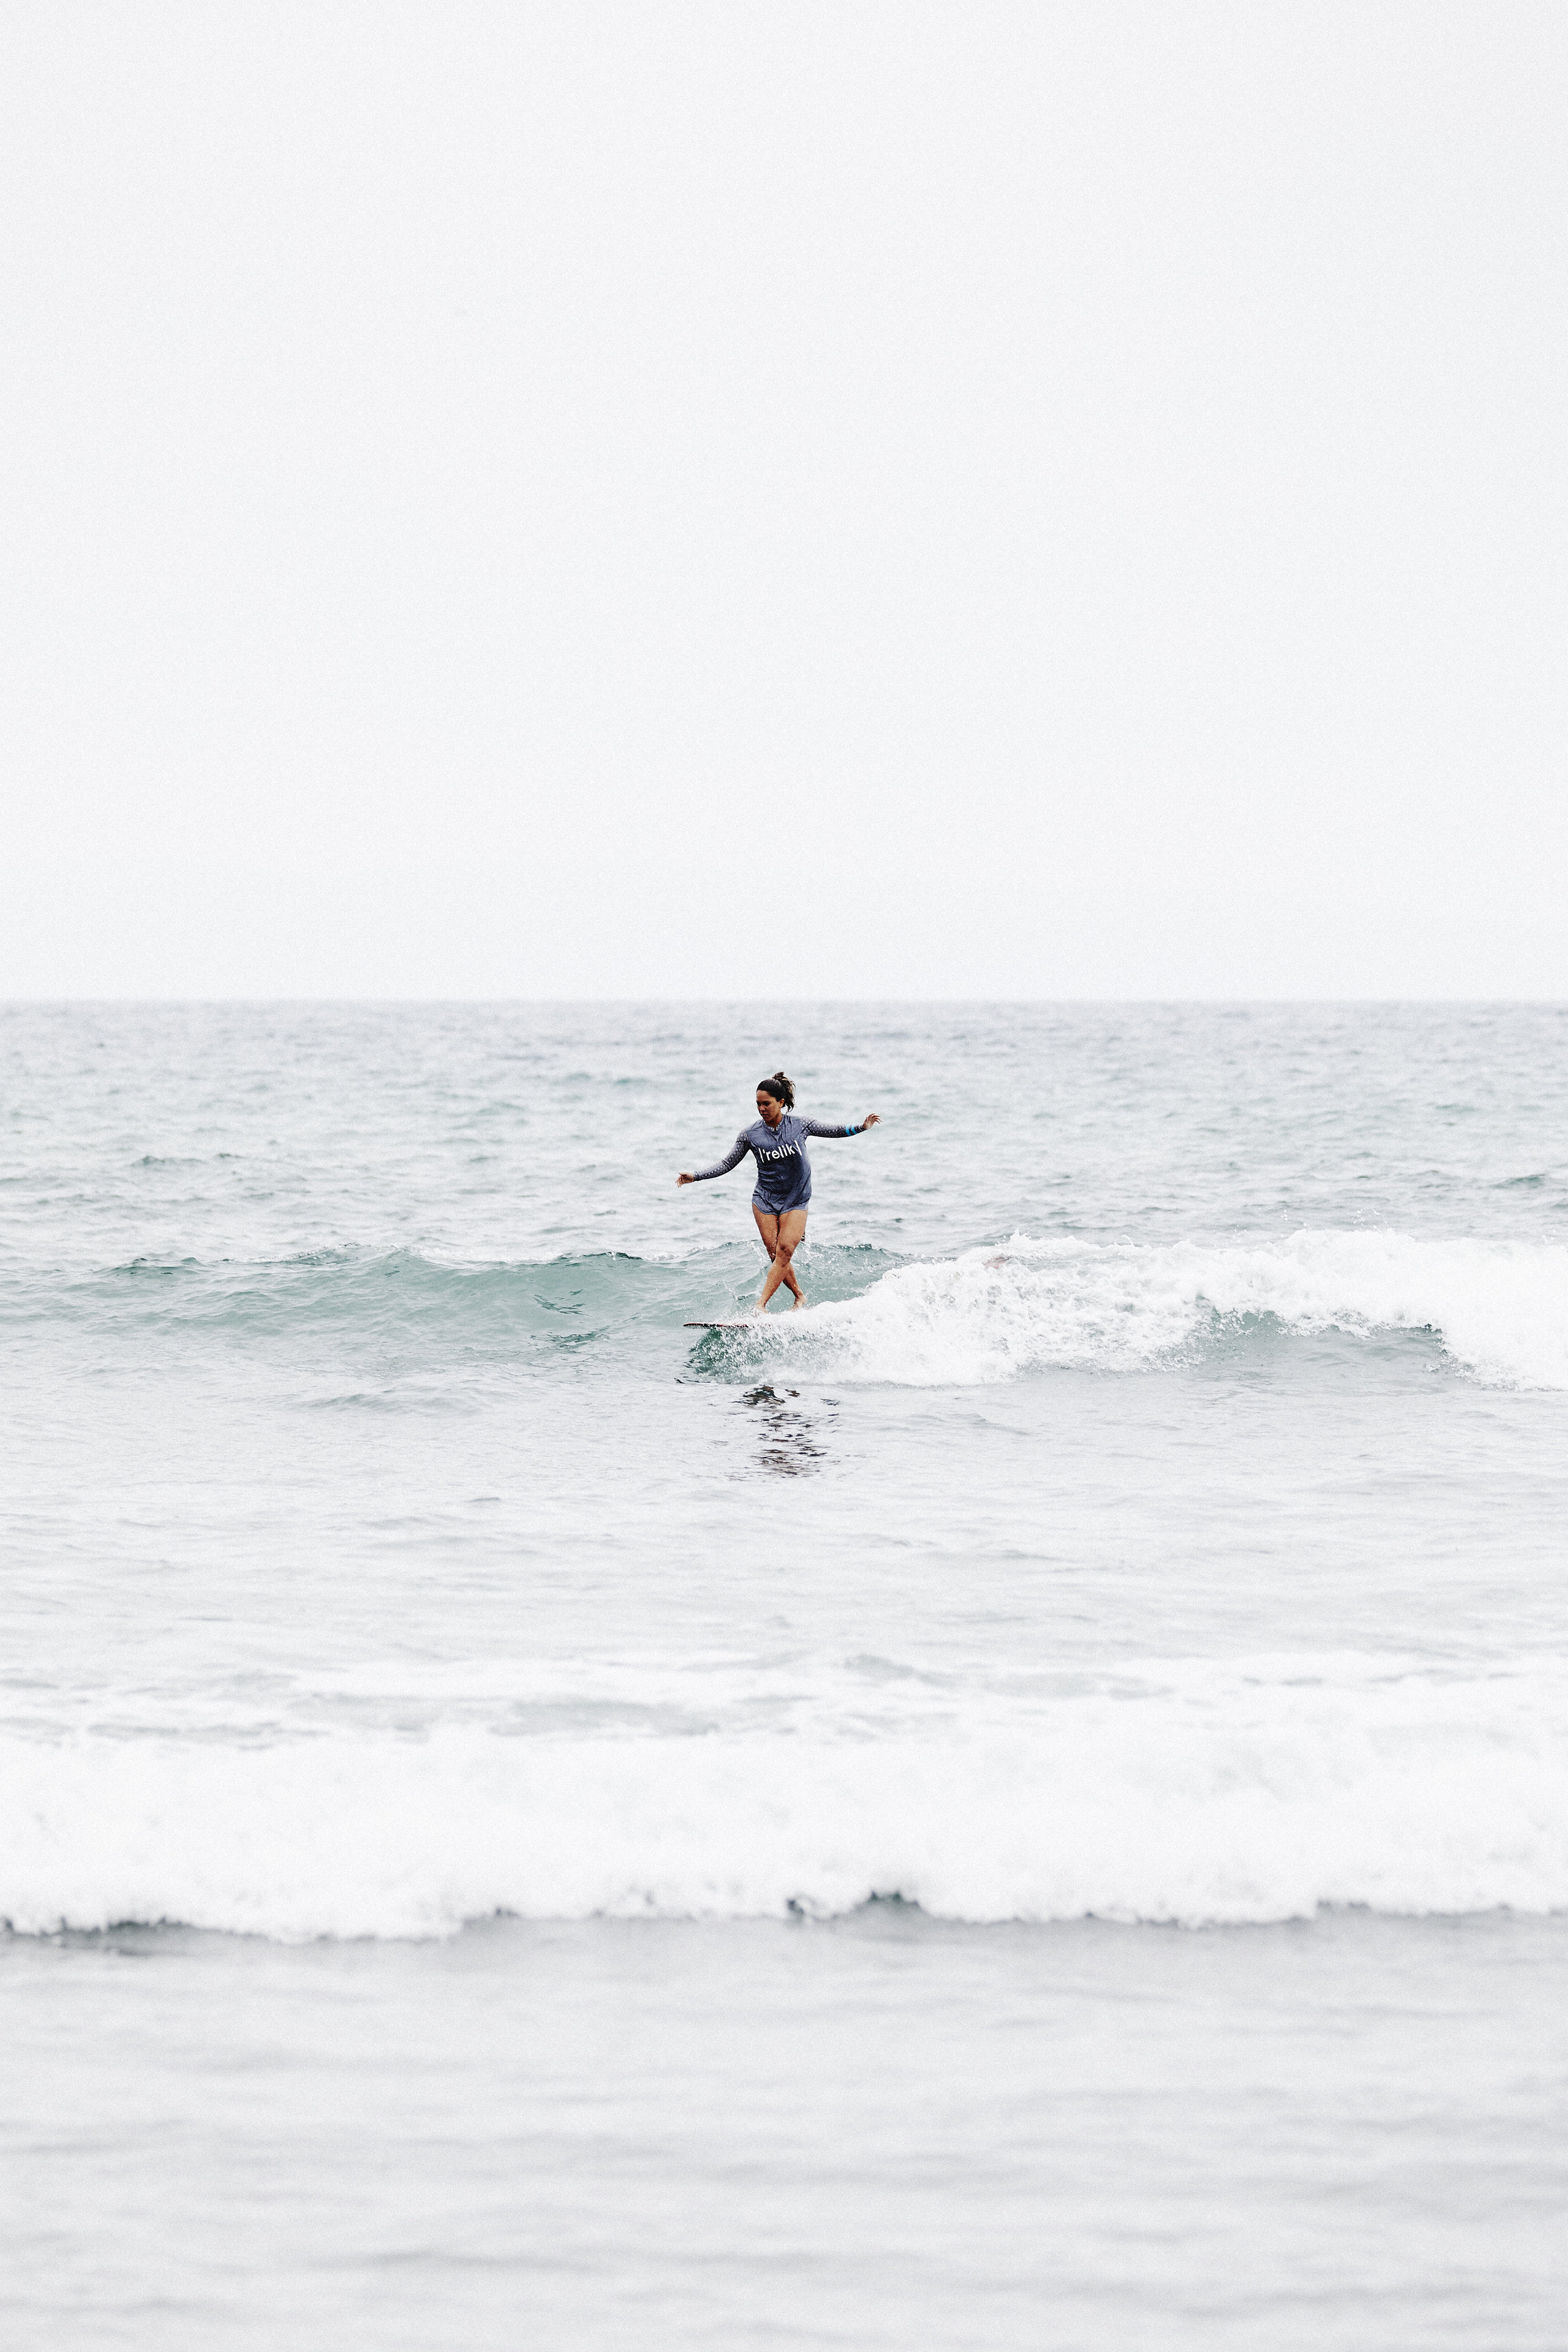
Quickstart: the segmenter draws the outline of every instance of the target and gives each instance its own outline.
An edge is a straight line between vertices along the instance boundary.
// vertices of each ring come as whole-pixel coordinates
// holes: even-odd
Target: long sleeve
[[[729,1154],[708,1168],[695,1172],[693,1181],[704,1181],[715,1178],[731,1171],[745,1155],[750,1147],[745,1133],[742,1132]]]
[[[827,1139],[841,1139],[849,1137],[860,1131],[858,1127],[849,1124],[831,1124],[807,1119],[804,1124],[806,1134]]]

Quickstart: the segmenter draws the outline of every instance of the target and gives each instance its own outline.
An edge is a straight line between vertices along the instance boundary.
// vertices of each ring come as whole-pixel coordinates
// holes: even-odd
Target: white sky
[[[516,5],[7,3],[0,36],[5,329],[0,368],[5,670],[1,718],[0,993],[15,995],[1566,995],[1568,8],[1537,5]]]

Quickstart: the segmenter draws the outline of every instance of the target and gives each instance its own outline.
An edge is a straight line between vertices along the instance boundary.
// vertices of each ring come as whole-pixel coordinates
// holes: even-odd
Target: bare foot
[[[792,1311],[798,1311],[805,1307],[807,1303],[804,1294],[797,1294],[794,1299]]]

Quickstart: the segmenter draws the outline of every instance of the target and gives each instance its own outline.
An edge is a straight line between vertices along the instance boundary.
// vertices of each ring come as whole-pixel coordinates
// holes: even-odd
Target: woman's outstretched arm
[[[807,1135],[831,1139],[843,1139],[858,1134],[880,1122],[879,1115],[872,1114],[857,1124],[831,1124],[811,1120],[804,1121]]]
[[[682,1172],[677,1179],[678,1187],[693,1182],[710,1180],[731,1171],[745,1155],[750,1147],[744,1130],[738,1137],[729,1155],[708,1168],[694,1173]]]

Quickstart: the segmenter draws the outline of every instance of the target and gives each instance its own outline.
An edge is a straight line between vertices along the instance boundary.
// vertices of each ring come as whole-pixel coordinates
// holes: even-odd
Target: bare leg
[[[782,1284],[793,1292],[795,1308],[805,1305],[805,1296],[793,1272],[793,1255],[805,1235],[808,1213],[802,1209],[784,1213],[775,1220],[770,1217],[766,1222],[774,1228],[770,1249],[772,1263],[756,1310],[760,1314],[765,1312],[769,1300]],[[763,1213],[754,1212],[760,1230],[763,1229]],[[769,1234],[763,1230],[764,1243],[770,1242]]]
[[[770,1261],[770,1267],[776,1266],[779,1234],[780,1217],[758,1209],[753,1203],[753,1215]],[[778,1278],[793,1291],[796,1304],[803,1303],[804,1297],[787,1257]],[[776,1284],[771,1280],[763,1297],[770,1297]],[[760,1302],[757,1312],[763,1311]]]

